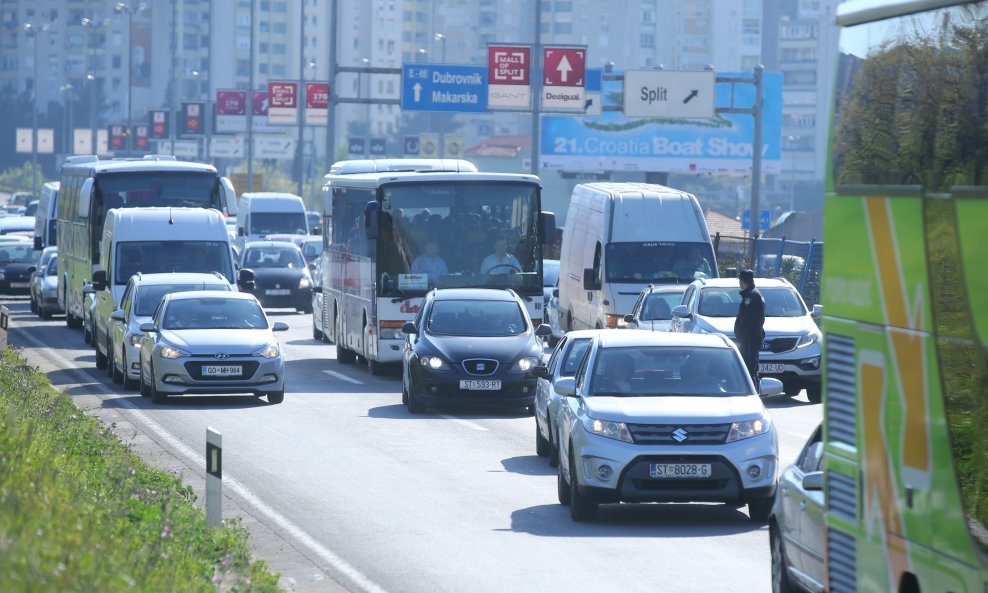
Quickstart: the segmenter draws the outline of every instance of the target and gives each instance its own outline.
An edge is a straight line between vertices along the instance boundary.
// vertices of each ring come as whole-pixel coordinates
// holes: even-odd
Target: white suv
[[[821,399],[821,372],[822,334],[815,321],[822,313],[822,305],[814,305],[811,313],[793,285],[783,278],[755,278],[755,285],[765,300],[765,336],[759,356],[759,376],[776,378],[782,381],[786,395],[795,396],[805,387],[810,403],[819,403]],[[741,298],[738,280],[731,278],[696,280],[686,289],[681,305],[674,308],[670,331],[692,333],[721,333],[734,340],[734,326]]]
[[[612,330],[591,338],[591,346],[575,377],[560,377],[553,387],[563,398],[558,415],[559,464],[557,477],[559,502],[570,507],[572,519],[582,521],[594,518],[600,503],[637,502],[721,502],[737,505],[747,504],[752,521],[765,521],[771,509],[777,478],[778,450],[776,430],[746,370],[737,348],[722,335],[689,335],[639,330]],[[762,379],[761,389],[766,396],[781,393],[782,384],[776,379]]]

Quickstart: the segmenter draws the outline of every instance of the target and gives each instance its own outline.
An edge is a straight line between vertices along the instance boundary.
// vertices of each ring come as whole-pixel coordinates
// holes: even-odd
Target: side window
[[[569,343],[568,337],[564,337],[559,343],[553,352],[548,363],[547,367],[549,374],[554,374],[561,352],[566,349]]]
[[[601,282],[601,245],[599,241],[596,244],[594,256],[593,263],[594,276],[597,282]]]
[[[152,317],[154,325],[159,326],[160,328],[162,316],[164,299],[157,304]]]
[[[126,317],[130,316],[131,307],[134,295],[134,282],[132,278],[128,283],[128,284],[121,299],[120,307],[124,312]]]
[[[588,351],[583,357],[574,375],[577,386],[580,390],[584,390],[587,377],[587,370],[589,367],[589,361],[593,358],[593,354]]]
[[[823,444],[821,438],[821,429],[818,427],[811,438],[806,445],[798,458],[797,465],[803,473],[808,473],[818,471],[822,460]]]
[[[572,346],[567,353],[563,365],[561,376],[573,376],[585,358],[590,346],[590,339],[581,339],[579,340],[574,340]]]
[[[680,304],[686,305],[692,308],[692,302],[695,291],[695,286],[690,286],[686,291]]]
[[[632,310],[632,314],[637,318],[641,318],[642,306],[643,301],[647,293],[643,292],[638,298],[633,306]]]
[[[415,326],[420,332],[424,330],[424,320],[426,319],[425,314],[426,310],[431,303],[427,298],[423,303],[418,312],[414,321]]]

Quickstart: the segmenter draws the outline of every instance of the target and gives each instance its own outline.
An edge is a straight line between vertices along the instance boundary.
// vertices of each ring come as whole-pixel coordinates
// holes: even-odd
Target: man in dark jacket
[[[741,270],[738,275],[740,288],[741,300],[734,327],[735,339],[749,373],[757,388],[758,384],[759,352],[764,339],[765,302],[763,297],[754,284],[754,274],[752,270]]]

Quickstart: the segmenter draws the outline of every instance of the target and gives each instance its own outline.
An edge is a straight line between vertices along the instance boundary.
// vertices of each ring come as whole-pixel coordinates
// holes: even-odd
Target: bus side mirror
[[[600,290],[601,285],[597,277],[596,270],[593,268],[586,268],[583,272],[583,289],[588,291],[593,290]]]
[[[221,177],[219,181],[221,188],[221,192],[225,209],[227,215],[234,216],[237,214],[237,196],[231,181],[226,177]]]
[[[78,216],[81,218],[88,218],[90,209],[91,202],[94,183],[94,179],[90,177],[85,180],[80,190],[78,206]]]
[[[544,211],[540,213],[540,217],[543,233],[543,244],[549,244],[556,242],[556,226],[555,213]]]
[[[104,290],[106,288],[107,278],[107,274],[105,270],[99,270],[94,272],[91,283],[94,291],[97,292]]]
[[[364,217],[365,233],[368,240],[376,240],[379,235],[379,224],[380,204],[376,201],[368,201],[364,210]]]
[[[42,250],[43,246],[42,245],[42,239],[40,236],[36,236],[35,238],[34,236],[34,250],[38,251]]]

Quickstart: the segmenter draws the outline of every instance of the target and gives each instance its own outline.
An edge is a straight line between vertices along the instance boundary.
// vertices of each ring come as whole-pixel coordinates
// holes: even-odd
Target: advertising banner
[[[247,113],[247,91],[241,90],[217,90],[216,97],[215,132],[220,133],[238,133],[246,131]]]
[[[492,110],[531,110],[531,46],[510,46],[488,46],[488,108]]]
[[[304,115],[304,124],[310,126],[324,126],[328,124],[330,93],[329,83],[325,82],[309,82],[305,84],[306,90],[306,105]]]
[[[110,150],[122,150],[126,148],[125,141],[125,134],[126,128],[122,125],[112,125],[108,127],[109,135],[109,146]]]
[[[268,83],[268,123],[274,125],[295,125],[298,121],[298,82],[273,81]]]
[[[137,150],[146,150],[149,148],[148,135],[148,125],[136,125],[134,128],[134,148]]]
[[[574,111],[585,112],[586,62],[586,47],[547,46],[543,50],[543,88],[541,100],[543,110]]]
[[[153,139],[164,139],[169,137],[169,112],[164,110],[152,110],[150,113],[150,137]]]
[[[204,117],[205,113],[205,104],[201,102],[186,102],[182,104],[182,115],[181,119],[182,127],[179,132],[186,135],[203,135],[205,123]]]
[[[753,116],[746,114],[718,114],[713,119],[645,118],[625,118],[620,111],[605,111],[602,115],[594,117],[568,116],[542,116],[541,167],[585,171],[638,171],[683,173],[687,172],[751,174],[754,128]],[[781,170],[782,79],[781,73],[765,73],[763,83],[762,174],[779,174]],[[740,108],[752,107],[754,98],[754,85],[738,84],[734,86],[734,106]],[[606,104],[621,106],[623,102],[621,81],[604,81],[602,92]],[[715,106],[730,107],[731,84],[717,83],[715,91]],[[751,73],[724,72],[716,75],[736,77],[751,76]]]
[[[131,56],[130,60],[131,78],[131,84],[135,87],[149,88],[151,84],[152,32],[151,23],[132,23],[131,30]]]

